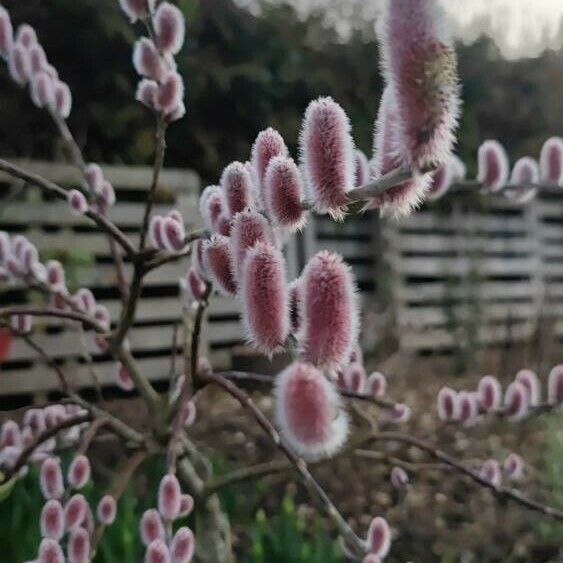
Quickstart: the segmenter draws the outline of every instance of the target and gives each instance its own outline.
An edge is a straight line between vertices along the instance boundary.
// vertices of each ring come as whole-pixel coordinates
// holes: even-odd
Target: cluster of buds
[[[486,481],[497,488],[501,486],[503,478],[515,481],[522,479],[524,473],[525,465],[524,460],[517,453],[510,453],[501,465],[496,459],[489,459],[484,462],[480,471],[480,476]]]
[[[94,209],[104,215],[116,202],[116,195],[113,185],[106,179],[100,166],[95,163],[90,163],[85,167],[84,174],[87,189]],[[69,203],[74,212],[79,214],[84,207],[84,203],[76,193],[78,190],[74,190],[69,193]]]
[[[171,3],[164,1],[155,8],[155,0],[120,0],[121,7],[132,20],[143,19],[153,31],[152,38],[142,37],[135,44],[133,51],[133,65],[138,74],[142,77],[137,88],[136,99],[152,110],[165,117],[168,122],[176,121],[185,115],[184,94],[184,81],[177,71],[174,56],[178,54],[183,45],[185,36],[185,20],[181,11]]]
[[[67,84],[59,79],[58,73],[54,66],[49,63],[45,51],[38,40],[35,30],[27,24],[21,24],[14,35],[9,12],[4,7],[0,6],[0,54],[7,62],[11,78],[20,86],[23,87],[29,84],[31,99],[37,107],[46,109],[63,119],[69,118],[72,106],[72,97],[71,92]]]
[[[195,545],[193,532],[186,526],[179,527],[173,535],[172,530],[173,523],[179,519],[187,517],[193,509],[194,504],[193,499],[190,495],[182,494],[179,482],[174,475],[169,474],[163,477],[159,486],[158,495],[157,509],[148,509],[142,516],[140,523],[140,533],[142,541],[146,547],[145,558],[145,563],[190,563],[194,555]]]
[[[151,244],[156,248],[173,252],[180,252],[186,245],[186,231],[182,215],[176,210],[172,210],[166,216],[156,215],[152,217],[149,226],[149,236]]]
[[[47,278],[47,271],[45,265],[39,261],[39,253],[35,245],[23,235],[15,235],[11,237],[8,233],[0,230],[0,283],[19,282],[30,284],[42,284],[46,282]]]
[[[69,465],[66,475],[66,487],[60,459],[53,457],[49,457],[43,461],[40,470],[40,484],[43,495],[46,500],[40,516],[40,528],[42,540],[40,544],[37,562],[42,563],[64,563],[65,560],[71,563],[90,563],[93,555],[92,544],[95,528],[95,521],[92,509],[84,495],[78,492],[87,484],[91,477],[90,461],[83,455],[77,455]],[[106,495],[98,502],[96,513],[99,524],[106,526],[112,524],[116,516],[116,502],[114,496]],[[66,559],[63,548],[66,543]]]

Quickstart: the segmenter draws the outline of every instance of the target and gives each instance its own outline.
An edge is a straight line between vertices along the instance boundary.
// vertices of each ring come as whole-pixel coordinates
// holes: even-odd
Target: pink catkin
[[[141,519],[140,526],[140,532],[143,543],[147,546],[152,542],[158,539],[161,539],[165,537],[164,527],[159,513],[154,509],[150,509],[145,511]]]
[[[84,487],[90,478],[91,470],[89,459],[84,455],[78,455],[73,460],[70,465],[67,476],[67,480],[70,486],[75,489],[80,489]]]
[[[166,475],[160,482],[158,494],[158,509],[164,520],[171,521],[175,520],[178,516],[180,510],[181,498],[181,489],[177,478],[173,475]]]
[[[495,192],[502,188],[507,182],[509,173],[509,164],[508,157],[504,148],[497,140],[487,140],[479,147],[478,154],[478,173],[477,180],[482,183],[485,188],[492,192]]]
[[[154,44],[150,39],[143,37],[135,43],[133,51],[133,64],[136,71],[139,75],[158,82],[162,81],[168,69],[164,61],[159,54]]]
[[[202,193],[200,197],[199,204],[200,213],[207,229],[215,232],[217,223],[220,217],[225,209],[226,205],[223,193],[220,186],[207,186]]]
[[[90,563],[90,537],[87,531],[83,528],[76,528],[70,533],[67,551],[68,557],[68,563]]]
[[[559,364],[552,368],[548,377],[548,403],[552,405],[563,405],[563,365]]]
[[[40,520],[41,537],[49,538],[58,541],[61,539],[64,533],[64,514],[60,501],[52,499],[47,501],[42,510]]]
[[[391,544],[391,531],[387,522],[383,517],[377,517],[372,520],[369,528],[367,538],[367,548],[369,552],[374,554],[383,559],[388,554]]]
[[[62,497],[64,490],[63,478],[59,460],[55,458],[48,458],[41,464],[40,475],[40,484],[43,495],[46,499],[58,499]]]
[[[38,563],[65,563],[64,555],[61,547],[58,542],[52,539],[46,538],[42,540],[39,548]]]
[[[120,5],[122,9],[130,19],[133,22],[140,18],[143,18],[147,16],[149,12],[152,12],[154,8],[155,0],[119,0]]]
[[[541,387],[539,379],[535,372],[527,369],[521,369],[516,375],[515,380],[521,383],[524,387],[526,389],[528,405],[534,407],[539,405],[541,396]]]
[[[115,204],[116,198],[115,191],[112,184],[106,180],[105,180],[102,185],[101,189],[98,193],[98,199],[101,206],[104,211]]]
[[[156,100],[156,108],[167,114],[173,112],[177,109],[178,105],[182,103],[184,96],[184,83],[182,77],[176,72],[169,72],[163,80],[159,88]]]
[[[368,378],[366,384],[367,391],[371,396],[375,398],[379,398],[385,395],[386,390],[387,386],[387,381],[385,376],[381,373],[377,372],[373,372]]]
[[[540,162],[541,180],[548,183],[563,186],[563,139],[559,137],[552,137],[545,142],[542,148],[540,156]]]
[[[348,366],[346,368],[344,374],[344,380],[346,388],[350,391],[355,393],[362,394],[365,392],[367,378],[364,367],[359,363],[353,362]]]
[[[310,365],[297,362],[292,364],[276,377],[275,405],[277,422],[282,433],[294,450],[307,459],[314,460],[334,455],[345,442],[348,431],[348,418],[341,405],[340,396],[333,386],[320,371]]]
[[[186,245],[185,239],[186,237],[185,229],[183,223],[176,220],[170,217],[163,218],[161,229],[162,240],[166,249],[172,252],[180,252]]]
[[[66,504],[64,510],[64,517],[65,527],[68,531],[74,529],[80,526],[86,515],[88,504],[84,496],[80,494],[76,494],[71,497]]]
[[[9,57],[12,48],[13,42],[13,29],[9,13],[3,6],[0,6],[0,55],[6,59]]]
[[[31,98],[35,105],[40,108],[54,108],[55,94],[53,79],[45,72],[41,71],[33,75],[31,82]]]
[[[497,378],[488,374],[481,379],[478,385],[478,394],[480,406],[485,410],[495,410],[501,407],[500,406],[502,401],[502,388]]]
[[[144,562],[147,563],[170,563],[171,561],[169,549],[164,541],[160,539],[157,539],[150,544],[147,548],[145,555]]]
[[[21,432],[19,427],[17,423],[13,421],[9,420],[2,425],[2,429],[0,435],[0,448],[11,447],[21,448],[22,442]]]
[[[151,110],[155,110],[156,108],[158,92],[158,85],[154,80],[141,79],[138,84],[135,96],[135,99],[143,104]]]
[[[503,463],[503,471],[506,476],[511,479],[516,480],[521,479],[523,475],[524,469],[524,461],[521,456],[515,453],[511,453],[506,458]]]
[[[439,392],[437,398],[437,409],[440,420],[445,421],[451,421],[459,419],[460,408],[458,395],[454,390],[448,387],[443,387]]]
[[[518,421],[524,418],[528,412],[528,394],[526,389],[523,384],[517,381],[513,381],[508,387],[505,393],[504,402],[504,413],[508,418],[509,420]]]
[[[519,185],[526,185],[538,183],[540,178],[539,166],[536,160],[530,157],[521,157],[515,164],[511,174],[510,184]]]
[[[67,198],[72,211],[78,215],[83,215],[88,209],[88,203],[85,196],[78,190],[74,189],[68,192]]]
[[[369,172],[369,165],[368,160],[364,152],[358,149],[354,149],[354,163],[355,167],[354,180],[354,187],[358,187],[362,186],[368,182],[370,173]]]
[[[378,178],[391,172],[404,163],[399,156],[398,143],[399,114],[396,97],[391,86],[386,86],[381,99],[375,128],[374,145],[374,176]],[[382,194],[371,199],[368,207],[380,209],[383,216],[388,215],[396,218],[410,214],[413,210],[419,206],[428,190],[432,180],[431,174],[417,174],[414,178],[394,187]]]
[[[87,183],[92,192],[98,193],[102,190],[104,181],[104,177],[103,172],[101,168],[97,163],[91,163],[86,166],[84,174]]]
[[[159,49],[165,53],[176,54],[180,51],[184,42],[185,34],[185,21],[182,12],[175,6],[168,2],[161,2],[154,17],[154,23],[156,38],[156,43]]]
[[[499,487],[501,484],[502,476],[500,466],[498,462],[494,459],[490,459],[485,461],[481,469],[481,473],[480,474],[483,479],[495,487]]]
[[[243,211],[252,205],[252,192],[253,186],[251,176],[245,165],[239,162],[233,162],[224,169],[221,179],[220,184],[223,191],[228,212],[231,217],[237,213]]]
[[[459,419],[465,426],[469,426],[475,423],[478,415],[479,406],[477,396],[475,393],[465,391],[461,391],[458,395],[459,407]]]
[[[400,117],[397,127],[397,149],[403,162],[417,169],[444,163],[453,147],[461,102],[456,58],[450,35],[447,30],[444,12],[436,0],[395,0],[387,3],[382,20],[380,36],[384,72],[387,82],[396,94],[397,109]]]
[[[111,495],[105,495],[98,504],[97,509],[97,517],[100,522],[106,525],[111,525],[115,521],[117,509],[116,502],[115,498]]]
[[[259,192],[262,203],[264,202],[265,178],[267,169],[270,162],[275,156],[288,156],[288,150],[282,136],[275,129],[269,128],[259,133],[253,145],[252,150],[251,164],[255,173]]]
[[[39,72],[46,68],[48,64],[47,58],[44,50],[42,46],[38,44],[32,46],[29,50],[30,63],[31,67],[31,72],[34,74]]]
[[[56,113],[63,119],[67,119],[70,115],[72,108],[72,94],[69,87],[66,83],[56,80],[54,88],[54,105]]]
[[[431,184],[427,192],[427,198],[432,201],[436,201],[445,195],[448,191],[454,180],[454,175],[455,171],[450,160],[447,161],[447,162],[441,165],[436,171],[432,173],[432,179]]]
[[[33,27],[28,24],[23,23],[19,26],[17,30],[16,37],[16,42],[21,44],[28,50],[34,45],[38,43],[37,35]]]
[[[391,483],[394,488],[398,490],[402,489],[409,483],[409,479],[408,475],[405,470],[400,467],[393,467],[391,471],[390,478]]]
[[[204,242],[203,249],[204,262],[206,270],[210,273],[215,288],[225,295],[232,295],[236,294],[237,287],[232,275],[231,264],[231,255],[229,247],[229,239],[221,235],[213,235],[212,238]]]
[[[110,314],[107,308],[103,305],[97,304],[94,309],[94,317],[98,322],[100,324],[107,330],[109,330],[111,323],[111,319]]]
[[[161,249],[165,249],[165,243],[163,229],[164,218],[158,215],[152,217],[149,224],[149,237],[151,244],[154,248]]]
[[[127,393],[135,389],[135,384],[128,371],[126,367],[120,362],[116,363],[116,383],[119,388]]]
[[[343,209],[347,203],[347,191],[354,186],[354,146],[350,130],[350,123],[343,109],[329,97],[313,101],[306,110],[300,137],[300,147],[301,159],[310,196],[318,212],[327,213],[338,220],[344,217]]]
[[[355,286],[351,272],[340,256],[322,250],[310,260],[302,274],[303,292],[303,333],[301,338],[302,358],[320,368],[333,369],[345,364],[356,342],[359,324]]]
[[[11,78],[20,86],[24,86],[28,81],[31,74],[31,63],[28,51],[27,51],[23,45],[19,44],[15,44],[12,49],[9,61],[9,70]]]
[[[172,563],[190,563],[193,557],[195,547],[194,536],[191,530],[186,527],[180,527],[176,533],[172,541],[170,550],[171,552],[171,559]]]
[[[192,512],[194,505],[194,500],[192,496],[188,494],[182,494],[180,501],[180,506],[179,517],[186,517]]]
[[[269,217],[275,224],[288,228],[293,232],[303,226],[305,216],[301,202],[303,190],[301,175],[297,166],[293,160],[284,156],[277,156],[272,158],[267,168],[264,183],[264,203]]]
[[[193,266],[189,268],[186,278],[186,288],[189,290],[191,297],[197,301],[201,301],[205,296],[207,292],[207,287],[205,282],[200,276],[197,272],[195,267]]]
[[[240,293],[243,303],[243,318],[249,339],[256,348],[269,355],[275,353],[281,349],[289,333],[289,311],[284,258],[279,250],[268,244],[259,243],[250,250],[244,264],[244,268]]]

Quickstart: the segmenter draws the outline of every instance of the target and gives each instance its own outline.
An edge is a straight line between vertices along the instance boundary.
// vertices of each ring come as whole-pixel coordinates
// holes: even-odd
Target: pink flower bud
[[[217,233],[225,237],[230,237],[231,232],[232,222],[228,215],[224,211],[220,216],[215,225]]]
[[[328,213],[336,219],[340,219],[344,216],[343,209],[347,203],[347,191],[353,187],[354,181],[354,146],[350,131],[350,123],[343,109],[331,98],[326,97],[311,102],[306,111],[300,138],[300,148],[307,186],[317,211],[324,213]]]
[[[475,423],[479,410],[479,406],[477,396],[475,393],[465,391],[461,391],[458,396],[459,406],[459,419],[465,426],[469,426]]]
[[[285,261],[280,251],[268,244],[259,243],[250,250],[245,261],[240,293],[243,303],[243,321],[246,327],[248,339],[256,348],[269,355],[273,354],[281,349],[289,333],[289,313],[285,266]]]
[[[355,175],[354,173],[354,187],[359,187],[364,185],[368,182],[370,174],[369,169],[369,165],[368,160],[364,152],[356,148],[354,151]]]
[[[290,329],[293,334],[297,334],[302,326],[302,310],[303,300],[301,280],[299,278],[290,283],[288,290],[289,307],[290,319]]]
[[[103,209],[106,209],[114,205],[116,201],[116,197],[114,188],[112,184],[108,181],[104,180],[101,188],[99,192],[97,193],[99,201]]]
[[[303,317],[302,356],[304,360],[313,364],[320,368],[332,369],[345,364],[353,347],[356,343],[359,324],[355,287],[351,271],[339,255],[321,251],[308,262],[302,275],[303,291]]]
[[[11,249],[10,238],[7,232],[3,231],[0,231],[0,264],[4,262],[10,253]]]
[[[15,278],[22,277],[25,273],[22,265],[19,259],[14,255],[8,255],[5,261],[5,266],[8,273]]]
[[[381,563],[381,559],[375,554],[368,554],[362,561],[362,563]]]
[[[210,276],[209,272],[206,271],[204,263],[203,243],[203,239],[199,239],[193,242],[192,261],[192,267],[202,280],[209,280]]]
[[[71,113],[72,105],[72,94],[68,85],[61,81],[56,81],[54,89],[54,105],[56,113],[63,119],[67,119]]]
[[[95,297],[90,289],[86,288],[81,288],[74,294],[73,301],[78,309],[89,315],[93,315],[95,311],[96,303]]]
[[[381,558],[383,558],[388,554],[391,544],[391,531],[387,522],[383,517],[377,517],[372,520],[368,531],[367,540],[367,550]]]
[[[155,0],[119,0],[120,5],[122,9],[125,13],[130,19],[133,24],[138,19],[142,19],[146,17],[149,13],[153,11],[154,7]]]
[[[167,250],[174,252],[179,252],[186,246],[185,239],[186,235],[184,225],[170,217],[166,217],[162,219],[161,229],[162,239]]]
[[[436,0],[395,0],[386,4],[381,27],[380,38],[384,70],[389,87],[395,91],[397,99],[397,108],[400,118],[397,131],[397,149],[401,160],[406,164],[419,169],[445,162],[453,147],[461,102],[456,57],[451,38],[447,30],[444,11]]]
[[[38,563],[65,563],[64,555],[61,547],[58,542],[52,539],[45,538],[41,542],[39,549]]]
[[[28,24],[23,23],[19,26],[17,30],[16,38],[16,42],[24,46],[28,50],[34,45],[38,43],[37,35],[33,27]]]
[[[111,495],[105,495],[98,504],[97,509],[97,517],[100,522],[106,525],[111,525],[115,520],[117,508],[115,498]],[[148,533],[150,534],[150,530]]]
[[[65,310],[67,307],[67,303],[66,298],[68,298],[68,290],[64,284],[56,284],[51,286],[51,291],[49,305],[56,309]]]
[[[192,512],[194,505],[194,500],[192,496],[188,494],[182,494],[180,501],[180,509],[178,517],[186,517]]]
[[[500,487],[502,478],[501,471],[499,464],[496,460],[490,459],[485,461],[481,469],[480,475],[483,479],[492,485],[496,488]]]
[[[52,285],[65,284],[65,274],[62,265],[59,261],[55,260],[51,260],[46,263],[47,271],[47,279],[48,283]]]
[[[133,51],[133,64],[136,72],[140,75],[153,80],[159,82],[163,79],[167,69],[165,64],[152,41],[146,37],[142,37],[135,43]]]
[[[156,539],[148,546],[145,555],[144,563],[169,563],[171,562],[169,549],[164,541],[160,539]]]
[[[180,408],[180,416],[182,423],[184,427],[189,427],[193,425],[195,421],[197,413],[196,404],[192,401],[186,401]]]
[[[277,423],[283,435],[294,450],[300,455],[311,461],[334,455],[345,442],[348,432],[348,417],[341,404],[340,396],[336,390],[320,371],[307,364],[294,362],[276,377],[275,406]]]
[[[204,299],[207,293],[207,287],[205,281],[203,281],[196,271],[195,267],[191,266],[186,275],[185,284],[185,288],[189,291],[189,295],[196,301],[200,301]]]
[[[169,123],[179,120],[185,116],[186,112],[186,108],[184,102],[180,101],[174,108],[167,113],[166,118]]]
[[[168,2],[162,2],[157,9],[154,19],[154,24],[156,36],[156,42],[159,50],[175,55],[179,52],[184,42],[185,34],[185,20],[181,11],[175,6]]]
[[[23,86],[27,83],[31,74],[31,63],[28,51],[26,49],[23,45],[16,43],[12,49],[9,61],[9,71],[12,78],[18,85]]]
[[[440,420],[445,421],[459,420],[460,408],[458,395],[454,390],[449,387],[443,387],[439,392],[437,398],[437,409]]]
[[[80,489],[84,487],[90,478],[91,470],[89,459],[84,455],[79,455],[74,458],[70,465],[67,476],[67,479],[70,486],[75,489]]]
[[[402,490],[409,482],[409,478],[405,470],[400,467],[394,466],[391,471],[390,480],[393,487],[398,490]]]
[[[64,520],[66,529],[71,530],[80,526],[86,515],[88,503],[83,495],[79,494],[75,494],[67,502],[64,509]]]
[[[73,212],[77,215],[83,215],[89,208],[88,203],[85,196],[78,189],[74,189],[68,192],[67,199],[69,204]]]
[[[54,107],[55,93],[53,80],[44,70],[34,74],[31,80],[31,98],[35,105],[40,108],[50,108]]]
[[[177,478],[173,475],[169,474],[164,476],[159,485],[158,498],[158,509],[164,520],[172,521],[177,518],[180,510],[181,489]]]
[[[516,375],[515,380],[521,383],[527,391],[527,397],[528,405],[533,407],[537,406],[540,402],[541,388],[539,380],[536,374],[532,370],[522,369]]]
[[[265,178],[267,169],[270,162],[275,156],[288,156],[288,150],[282,136],[275,129],[269,128],[258,134],[252,148],[252,153],[251,162],[256,174],[256,179],[262,201],[264,200]]]
[[[229,246],[229,239],[221,235],[213,235],[211,239],[203,242],[203,252],[205,268],[210,274],[215,288],[225,295],[236,294],[236,285],[233,279],[231,268],[231,256]]]
[[[152,246],[158,249],[164,249],[165,245],[163,231],[163,227],[164,219],[161,215],[156,215],[151,218],[149,225],[149,235],[150,241]]]
[[[23,334],[29,333],[32,329],[33,321],[33,317],[30,315],[19,314],[17,315],[12,315],[10,318],[10,325],[14,331],[18,333]]]
[[[158,84],[152,80],[143,79],[139,81],[136,92],[135,99],[143,104],[150,109],[155,110],[156,108],[158,92]]]
[[[103,172],[101,168],[98,164],[92,163],[87,165],[84,172],[85,178],[90,188],[93,192],[97,193],[101,192],[103,185],[104,181],[104,177]]]
[[[27,242],[23,248],[21,255],[21,260],[24,271],[28,274],[33,274],[34,266],[38,263],[39,257],[37,248],[31,242]]]
[[[409,421],[411,416],[411,409],[407,405],[400,403],[396,403],[389,412],[390,420],[395,423],[404,423]]]
[[[233,162],[224,169],[220,182],[224,195],[227,209],[230,216],[234,216],[237,213],[243,211],[252,204],[252,187],[253,189],[252,179],[245,165],[239,162]]]
[[[20,429],[17,423],[11,420],[7,420],[2,426],[2,429],[0,435],[0,448],[11,447],[21,448],[22,444],[22,438]]]
[[[44,413],[41,409],[28,409],[25,414],[23,420],[24,425],[29,427],[32,431],[34,435],[36,435],[42,432],[46,429],[46,425]]]
[[[560,364],[555,366],[550,372],[548,379],[548,403],[551,405],[559,405],[563,404],[563,365]]]
[[[504,148],[498,141],[492,140],[488,140],[481,145],[478,152],[478,174],[477,179],[491,192],[495,192],[502,188],[507,182],[509,173],[509,162],[508,157]]]
[[[344,373],[344,377],[345,385],[348,390],[362,395],[365,391],[366,383],[366,374],[364,369],[362,365],[358,363],[351,363],[346,369]]]
[[[68,563],[90,563],[91,559],[90,554],[90,537],[87,531],[83,528],[76,528],[71,531],[69,538],[67,551],[68,557]]]
[[[514,381],[507,388],[504,399],[504,413],[510,419],[508,420],[516,421],[520,420],[526,416],[528,412],[528,407],[527,390],[521,382]]]
[[[184,85],[182,77],[176,72],[169,72],[163,80],[159,88],[156,103],[156,108],[167,114],[174,111],[182,101],[184,96]]]
[[[109,330],[111,323],[111,319],[110,314],[107,308],[103,305],[97,304],[94,309],[94,317],[98,323],[102,325],[106,330]]]
[[[522,478],[524,469],[524,461],[521,456],[515,453],[510,453],[505,460],[503,464],[503,470],[506,476],[511,479],[517,480]]]
[[[542,148],[540,158],[540,168],[542,181],[552,184],[563,185],[563,139],[559,137],[552,137],[545,142]]]
[[[143,543],[147,546],[152,542],[158,539],[163,539],[165,535],[163,524],[159,513],[154,509],[150,509],[145,511],[141,519],[140,526],[140,532]]]
[[[224,197],[221,188],[218,186],[207,186],[201,194],[199,204],[200,212],[205,225],[208,230],[212,231],[216,230],[216,224],[224,210],[225,205]]]
[[[50,405],[44,409],[45,417],[45,421],[48,429],[59,424],[64,421],[67,417],[67,413],[63,405]]]
[[[356,362],[362,364],[363,364],[363,353],[360,345],[356,344],[352,349],[350,353],[349,360],[350,363],[354,363]]]
[[[377,398],[384,396],[387,388],[387,381],[385,375],[378,372],[374,372],[368,377],[366,385],[367,391],[372,397]]]
[[[481,379],[478,385],[479,402],[482,408],[486,410],[495,410],[501,407],[502,395],[502,388],[497,378],[488,374]]]
[[[42,538],[43,537],[49,538],[57,541],[61,539],[64,533],[64,521],[63,508],[58,500],[48,500],[44,506],[41,513],[40,524]]]
[[[454,169],[450,159],[447,162],[438,167],[439,168],[432,173],[432,181],[427,193],[428,200],[436,201],[445,195],[454,181]]]
[[[194,554],[195,545],[193,533],[188,527],[180,527],[176,533],[172,541],[171,548],[172,563],[190,563]]]
[[[403,162],[397,158],[398,148],[398,142],[399,115],[396,98],[391,87],[387,86],[384,91],[381,100],[377,119],[374,146],[375,155],[374,160],[374,176],[378,178],[396,169]],[[369,206],[376,209],[380,209],[382,216],[392,216],[396,218],[408,215],[420,205],[432,181],[431,174],[416,174],[414,178],[394,187],[382,194],[371,199]]]
[[[301,203],[303,187],[300,171],[293,160],[284,156],[277,156],[272,158],[267,168],[264,183],[264,202],[269,218],[276,224],[294,231],[302,227],[306,217]]]
[[[521,157],[515,164],[511,174],[510,183],[512,184],[519,185],[534,184],[539,182],[539,165],[535,159],[528,157]]]
[[[264,216],[257,212],[248,210],[235,215],[231,229],[230,245],[232,265],[232,271],[238,284],[242,281],[242,274],[247,254],[251,248],[260,242],[274,244],[274,237],[270,225]]]
[[[4,59],[8,59],[9,56],[12,49],[13,41],[13,29],[9,13],[4,7],[0,6],[0,54]]]
[[[29,53],[31,69],[32,74],[38,73],[47,67],[48,64],[46,55],[42,45],[36,44],[29,49]]]
[[[119,388],[124,391],[128,392],[132,391],[135,387],[134,382],[129,373],[125,367],[120,361],[116,365],[116,383]]]
[[[46,459],[41,465],[40,474],[40,485],[43,496],[47,499],[58,499],[62,497],[64,490],[63,478],[59,459],[50,457]]]

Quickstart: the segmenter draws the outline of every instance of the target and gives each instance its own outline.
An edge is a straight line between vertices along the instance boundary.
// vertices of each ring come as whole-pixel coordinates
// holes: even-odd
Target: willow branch
[[[21,306],[15,306],[0,308],[0,319],[7,319],[16,315],[28,315],[36,317],[51,317],[64,319],[79,322],[99,333],[106,333],[105,327],[89,316],[79,312],[62,310],[50,307]]]

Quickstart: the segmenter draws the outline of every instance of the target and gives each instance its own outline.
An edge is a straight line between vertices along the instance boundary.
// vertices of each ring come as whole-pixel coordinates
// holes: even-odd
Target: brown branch
[[[27,315],[41,317],[51,317],[60,318],[68,320],[77,321],[91,328],[99,333],[105,333],[105,327],[89,316],[75,311],[66,311],[50,307],[45,307],[25,306],[15,306],[0,308],[0,318],[8,318],[17,315]]]

